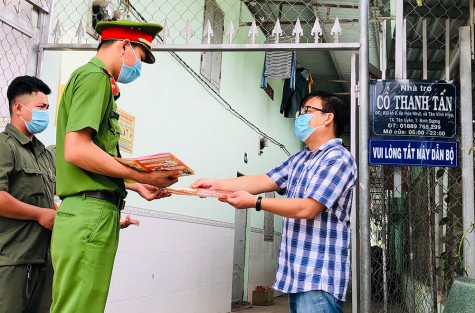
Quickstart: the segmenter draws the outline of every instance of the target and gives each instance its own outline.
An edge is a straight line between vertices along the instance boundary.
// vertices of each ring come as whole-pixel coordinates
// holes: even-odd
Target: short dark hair
[[[122,39],[120,40],[112,39],[108,39],[100,42],[97,48],[97,51],[101,50],[99,49],[110,47],[114,42],[118,41],[122,41]],[[134,42],[131,42],[132,47],[135,48],[137,46],[139,46],[140,45]]]
[[[322,101],[322,108],[325,113],[334,113],[334,119],[335,131],[336,137],[340,137],[342,134],[347,123],[349,119],[350,112],[349,108],[344,101],[337,96],[329,92],[321,91],[315,91],[308,94],[302,101],[301,107],[305,106],[308,101],[313,98],[320,98]]]
[[[41,92],[48,96],[51,92],[51,89],[41,80],[33,76],[18,76],[12,81],[8,87],[7,92],[7,97],[9,104],[10,115],[12,112],[12,108],[13,104],[17,97],[24,95],[30,95],[36,92]]]

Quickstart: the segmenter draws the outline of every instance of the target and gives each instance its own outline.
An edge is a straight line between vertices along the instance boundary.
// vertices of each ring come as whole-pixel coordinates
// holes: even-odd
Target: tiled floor
[[[274,304],[269,306],[253,306],[252,308],[248,309],[244,309],[238,312],[247,313],[287,313],[289,312],[288,303],[288,299],[286,295],[285,295],[275,298],[274,299]]]

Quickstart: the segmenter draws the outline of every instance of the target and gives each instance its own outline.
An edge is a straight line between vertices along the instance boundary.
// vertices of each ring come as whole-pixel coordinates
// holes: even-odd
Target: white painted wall
[[[177,218],[172,215],[163,215],[159,218],[138,216],[142,223],[138,229],[126,229],[121,235],[118,253],[116,260],[106,312],[145,312],[149,313],[170,312],[220,313],[229,312],[231,308],[232,250],[234,231],[231,224],[218,226],[219,225],[199,224],[210,222],[202,219],[183,221],[169,220],[165,218]]]

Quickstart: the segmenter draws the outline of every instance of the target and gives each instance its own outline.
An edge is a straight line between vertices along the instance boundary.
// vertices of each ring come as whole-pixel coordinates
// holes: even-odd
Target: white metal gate
[[[3,1],[0,5],[0,67],[2,74],[0,77],[0,130],[3,130],[5,126],[9,121],[9,110],[6,95],[6,91],[9,84],[16,76],[23,75],[36,75],[39,45],[42,38],[42,31],[48,29],[48,14],[50,4],[43,1]]]

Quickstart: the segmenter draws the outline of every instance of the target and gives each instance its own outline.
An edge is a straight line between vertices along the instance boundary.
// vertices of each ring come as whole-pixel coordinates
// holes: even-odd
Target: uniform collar
[[[91,63],[95,65],[100,68],[104,68],[106,67],[104,62],[96,56],[95,56],[88,62]]]
[[[312,151],[306,146],[304,150],[308,152],[314,152],[327,150],[329,148],[333,146],[340,145],[342,145],[343,142],[341,138],[333,138],[335,139],[328,140],[328,141],[324,143],[316,149]]]
[[[22,145],[27,145],[31,143],[33,147],[43,149],[44,145],[33,135],[31,140],[24,134],[14,126],[10,124],[7,124],[5,128],[5,132],[9,134],[13,137]]]

